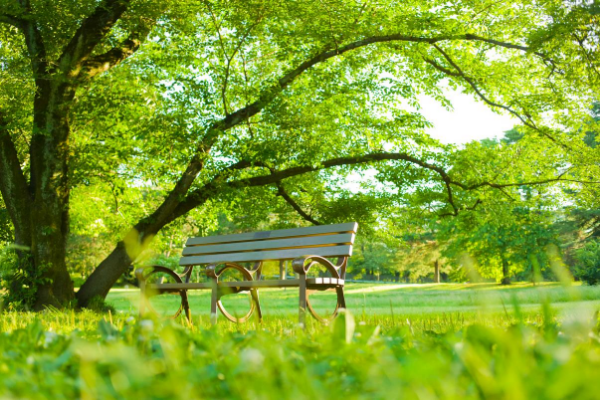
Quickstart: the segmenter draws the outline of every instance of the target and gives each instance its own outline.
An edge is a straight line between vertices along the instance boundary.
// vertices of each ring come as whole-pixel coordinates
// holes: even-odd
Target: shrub
[[[596,285],[600,284],[600,241],[596,240],[589,240],[583,247],[576,251],[575,256],[577,262],[576,267],[575,276],[584,282],[590,285]]]
[[[11,309],[20,310],[28,310],[32,308],[39,285],[45,283],[47,278],[43,277],[44,267],[35,268],[32,262],[31,255],[28,248],[15,245],[10,245],[0,250],[0,287],[6,293],[3,300],[3,305]]]

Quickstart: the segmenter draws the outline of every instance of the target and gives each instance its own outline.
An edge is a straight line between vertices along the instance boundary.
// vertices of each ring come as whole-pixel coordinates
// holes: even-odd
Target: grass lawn
[[[556,283],[547,283],[535,286],[529,283],[516,283],[507,287],[495,284],[392,284],[348,283],[345,290],[347,307],[356,317],[423,316],[430,316],[434,317],[446,314],[476,315],[487,314],[514,314],[516,304],[522,312],[537,312],[544,303],[549,303],[555,309],[567,316],[571,312],[592,311],[600,309],[600,287],[575,285],[571,287],[565,288]],[[298,289],[294,288],[260,290],[261,307],[265,318],[274,317],[295,317],[298,313]],[[124,289],[118,288],[112,290],[108,297],[107,302],[120,312],[137,313],[139,304],[139,289]],[[210,291],[206,290],[188,291],[192,315],[209,318],[210,310]],[[336,300],[335,292],[313,293],[310,298],[317,310],[323,313],[331,312]],[[248,294],[238,294],[223,298],[226,307],[234,314],[241,314],[248,310],[249,298]],[[179,296],[165,294],[151,300],[156,310],[165,314],[176,309],[180,302]]]
[[[113,289],[107,299],[117,312],[103,314],[90,311],[49,311],[42,313],[0,312],[0,398],[173,399],[229,398],[236,399],[389,399],[393,398],[426,399],[490,398],[497,399],[597,399],[600,379],[600,287],[517,284],[508,287],[486,284],[407,285],[350,283],[346,289],[349,314],[343,314],[327,327],[308,319],[307,330],[297,325],[297,289],[260,291],[265,321],[236,325],[221,319],[214,328],[209,321],[209,292],[196,292],[191,295],[193,321],[160,319],[156,316],[138,317],[139,289]],[[335,300],[328,292],[314,297],[313,302],[324,310]],[[156,307],[164,311],[176,305],[173,296],[156,297]],[[240,295],[229,302],[231,309],[241,311],[249,305],[247,297]]]

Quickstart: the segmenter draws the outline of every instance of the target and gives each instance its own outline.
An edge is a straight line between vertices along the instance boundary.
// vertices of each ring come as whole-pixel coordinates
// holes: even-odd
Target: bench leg
[[[140,295],[139,316],[142,317],[146,312],[146,299],[145,282],[144,273],[143,275],[144,270],[140,268],[135,271],[135,274],[138,280],[138,282],[140,290]]]
[[[346,308],[346,306],[344,294],[344,288],[343,286],[339,286],[337,287],[336,288],[339,308],[347,309]]]
[[[213,277],[212,281],[211,300],[211,313],[210,317],[212,326],[213,325],[215,325],[217,321],[217,312],[218,292],[218,288],[217,279]]]
[[[189,303],[187,295],[187,291],[186,290],[182,300],[182,304],[186,317],[189,322],[192,322],[191,317]]]
[[[303,327],[305,327],[305,320],[307,305],[307,296],[306,275],[304,274],[299,274],[300,281],[299,284],[299,324]]]
[[[259,322],[262,322],[262,312],[259,299],[259,294],[257,289],[251,289],[251,294],[252,298],[255,303]]]

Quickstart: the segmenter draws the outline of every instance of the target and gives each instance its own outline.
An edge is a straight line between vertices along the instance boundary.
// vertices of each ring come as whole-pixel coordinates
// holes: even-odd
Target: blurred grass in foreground
[[[129,312],[101,315],[88,312],[3,313],[0,317],[0,396],[4,398],[253,398],[511,398],[599,398],[597,386],[600,381],[599,288],[577,287],[566,290],[557,286],[512,288],[435,286],[390,289],[392,285],[354,285],[347,288],[352,302],[368,301],[366,305],[353,309],[353,315],[342,315],[329,327],[310,322],[305,332],[297,327],[295,305],[298,293],[293,290],[261,294],[264,310],[272,310],[261,325],[253,321],[239,326],[222,320],[215,328],[210,328],[207,310],[196,307],[192,326],[180,321],[140,320]],[[115,291],[110,298],[113,305],[127,304],[121,295],[135,296],[133,291]],[[288,308],[283,300],[288,294],[295,303]],[[401,304],[411,301],[405,309]]]

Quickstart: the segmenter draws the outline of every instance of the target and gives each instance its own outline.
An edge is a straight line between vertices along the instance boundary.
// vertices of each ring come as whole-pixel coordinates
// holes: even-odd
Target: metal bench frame
[[[256,310],[260,322],[262,313],[259,296],[259,288],[299,287],[299,323],[304,324],[307,310],[317,321],[326,322],[336,316],[339,309],[346,308],[343,288],[346,271],[347,262],[352,253],[352,247],[358,224],[353,222],[340,224],[220,236],[193,238],[188,239],[179,264],[186,267],[181,274],[162,266],[137,269],[135,273],[139,281],[142,295],[140,313],[144,313],[150,306],[147,300],[151,296],[167,293],[178,293],[181,298],[181,305],[172,317],[178,317],[183,311],[190,320],[190,310],[187,294],[188,290],[211,290],[211,323],[217,323],[217,309],[230,321],[237,323],[246,322]],[[292,260],[292,269],[299,277],[295,279],[262,280],[263,262],[272,260]],[[337,303],[331,315],[324,316],[317,313],[310,302],[309,292],[333,290],[337,293]],[[225,295],[249,291],[251,296],[250,309],[244,316],[234,316],[227,311],[221,300]],[[205,272],[210,282],[190,282],[193,268],[200,265],[206,265]],[[229,269],[239,271],[243,277],[244,281],[228,282],[220,281],[220,277]],[[309,270],[317,265],[325,267],[331,277],[308,277]],[[174,279],[175,283],[151,283],[151,276],[158,273],[168,275]],[[242,262],[255,262],[251,268],[243,267]],[[326,257],[337,258],[335,264]]]

